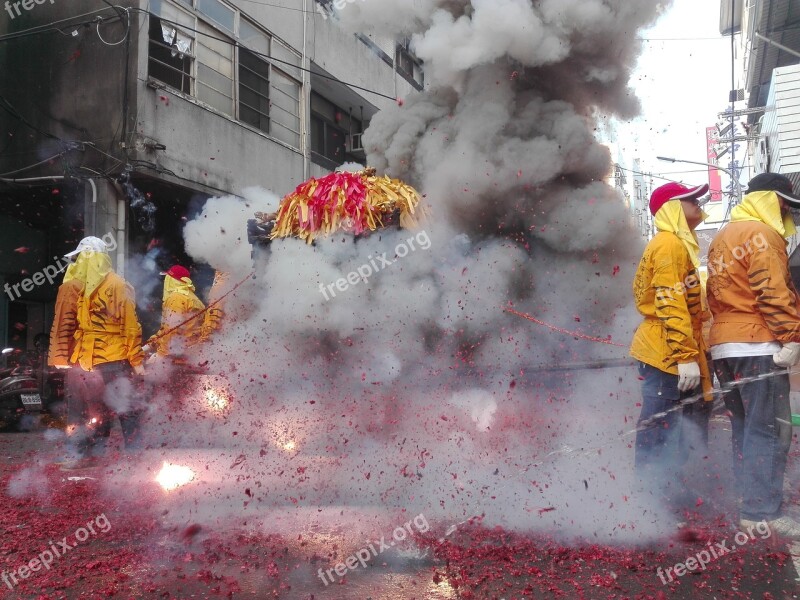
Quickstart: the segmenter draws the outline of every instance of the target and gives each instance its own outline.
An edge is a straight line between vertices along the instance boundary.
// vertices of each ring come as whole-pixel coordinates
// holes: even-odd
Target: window
[[[150,0],[152,11],[159,16],[150,16],[148,72],[149,76],[198,100],[220,112],[230,116],[296,148],[300,147],[301,58],[298,53],[264,31],[237,11],[219,0]],[[188,6],[184,11],[175,2]],[[198,13],[191,14],[193,6]]]
[[[209,17],[217,23],[232,33],[234,32],[235,18],[235,11],[218,0],[197,0],[197,10],[201,13]]]
[[[265,132],[269,132],[269,65],[251,52],[240,47],[239,58],[239,119]]]
[[[273,66],[271,85],[271,105],[272,127],[269,134],[295,147],[300,147],[300,119],[299,115],[300,95],[300,84]]]
[[[424,75],[421,61],[410,51],[410,38],[405,38],[398,43],[396,49],[396,66],[397,72],[416,88],[421,90],[424,85]]]
[[[318,115],[312,113],[311,118],[311,146],[312,152],[329,161],[334,165],[338,166],[346,162],[346,132],[335,125],[325,120]],[[327,166],[325,161],[316,161],[322,162],[323,166]]]
[[[233,115],[233,54],[234,46],[232,41],[216,39],[222,37],[220,33],[201,22],[197,22],[198,36],[196,46],[197,76],[197,98],[225,114]]]
[[[363,131],[363,126],[360,120],[351,117],[347,112],[316,93],[312,93],[311,102],[311,146],[312,156],[318,164],[332,169],[348,161],[358,161],[359,157],[353,155],[349,147],[348,140],[359,136]]]
[[[149,46],[148,75],[186,94],[190,94],[192,89],[192,59],[191,52],[193,39],[169,23],[165,23],[157,17],[151,15],[149,21]]]
[[[326,19],[330,16],[335,16],[334,8],[333,4],[334,4],[333,0],[315,0],[318,5],[317,10]]]
[[[151,15],[149,19],[148,68],[148,76],[187,94],[193,93],[193,62],[195,18],[187,12],[164,0],[151,0],[151,9],[157,16]]]
[[[254,51],[239,48],[239,119],[296,148],[300,147],[300,83],[299,56],[279,41],[272,38],[246,19],[241,19],[239,40]],[[272,57],[277,65],[272,65],[262,55]]]

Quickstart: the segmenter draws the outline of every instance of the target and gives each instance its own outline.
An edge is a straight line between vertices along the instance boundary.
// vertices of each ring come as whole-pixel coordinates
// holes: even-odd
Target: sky
[[[730,85],[730,38],[719,35],[719,0],[675,0],[672,6],[652,28],[640,34],[645,40],[642,54],[631,81],[642,103],[642,116],[618,126],[618,146],[624,166],[631,167],[632,158],[640,157],[642,170],[687,183],[707,183],[705,167],[659,161],[656,156],[667,156],[706,163],[705,128],[714,125],[718,119],[717,114],[726,109]],[[653,178],[656,186],[667,181]]]

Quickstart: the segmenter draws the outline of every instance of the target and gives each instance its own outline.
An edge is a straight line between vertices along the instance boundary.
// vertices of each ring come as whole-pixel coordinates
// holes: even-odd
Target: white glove
[[[800,343],[796,342],[788,342],[782,346],[781,350],[774,354],[773,357],[774,362],[777,366],[787,368],[795,365],[800,358]]]
[[[144,344],[146,345],[142,346],[142,350],[144,353],[148,353],[152,351],[152,349],[150,345],[148,344]]]
[[[699,386],[701,378],[699,364],[696,362],[678,364],[679,379],[678,388],[681,392],[689,391]]]

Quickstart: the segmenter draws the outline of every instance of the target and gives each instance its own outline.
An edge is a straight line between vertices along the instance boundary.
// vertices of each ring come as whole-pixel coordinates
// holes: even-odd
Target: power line
[[[277,62],[308,73],[343,84],[355,89],[396,101],[395,97],[360,86],[353,83],[349,83],[331,75],[324,75],[321,73],[316,73],[312,70],[304,67],[299,67],[292,62],[273,57],[267,54],[253,50],[230,38],[225,38],[217,37],[199,30],[188,27],[176,21],[171,21],[142,8],[134,8],[130,10],[139,11],[156,18],[164,22],[204,36],[210,39],[229,44],[238,48],[243,48],[249,52],[273,62]]]
[[[313,74],[317,77],[337,82],[355,89],[391,100],[396,101],[396,97],[352,83],[344,81],[338,78],[314,71],[295,64],[289,61],[282,60],[249,48],[235,40],[225,37],[218,37],[184,25],[178,22],[164,18],[148,10],[130,6],[127,10],[140,12],[157,18],[164,22],[194,33],[246,50],[272,63],[288,65],[295,69]],[[26,37],[54,31],[66,35],[62,30],[51,26],[66,21],[70,19],[64,19],[49,24],[10,34],[0,37],[0,41]],[[70,27],[78,27],[82,25],[89,25],[96,22],[100,25],[96,18],[92,20],[70,24]],[[114,6],[109,7],[81,15],[74,18],[109,10],[114,10]],[[116,21],[118,17],[108,22]]]
[[[83,25],[88,25],[96,21],[97,17],[91,20],[74,23],[71,23],[61,28],[54,27],[55,25],[83,17],[115,9],[112,7],[107,7],[79,15],[59,20],[49,23],[12,33],[0,36],[0,41],[15,39],[43,33],[55,31],[66,36],[71,36],[61,30],[68,27],[75,27]]]
[[[64,156],[68,151],[63,151],[59,153],[44,160],[28,166],[5,173],[0,174],[0,177],[4,177],[15,174],[34,168],[43,164],[48,163],[57,158]]]
[[[397,101],[397,98],[365,87],[343,81],[335,77],[312,71],[314,70],[298,66],[291,62],[275,58],[261,52],[248,48],[237,41],[230,38],[217,37],[199,30],[184,25],[176,21],[166,19],[148,10],[136,8],[131,9],[157,18],[161,21],[174,25],[184,30],[190,31],[216,41],[220,41],[236,47],[244,49],[271,62],[276,62],[290,66],[301,71],[307,72],[319,77],[337,82],[347,86],[379,96],[393,101]]]
[[[680,181],[673,179],[656,175],[651,172],[643,172],[626,168],[618,165],[615,167],[621,170],[640,175],[647,177],[664,180],[670,182],[677,183],[681,183]],[[709,192],[725,194],[726,192],[723,190],[709,189]],[[675,173],[682,173],[685,171],[679,171]],[[705,173],[705,170],[701,171]]]
[[[296,12],[311,14],[319,16],[323,16],[319,11],[315,10],[307,10],[290,7],[256,0],[241,0],[242,2],[246,2],[257,5],[270,7],[279,8]]]
[[[693,38],[637,38],[641,41],[653,42],[654,41],[719,41],[723,41],[721,37],[697,37]]]

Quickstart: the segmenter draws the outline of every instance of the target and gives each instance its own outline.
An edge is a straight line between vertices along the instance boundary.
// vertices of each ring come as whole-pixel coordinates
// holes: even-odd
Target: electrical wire
[[[664,180],[669,182],[680,183],[680,181],[673,179],[656,175],[652,173],[648,173],[622,167],[618,165],[617,167],[621,170],[640,175],[647,177]],[[708,190],[713,193],[719,193],[723,194],[726,192],[723,190],[712,190]],[[675,173],[682,173],[682,171],[678,171],[680,172]]]
[[[722,41],[720,37],[690,37],[688,38],[637,38],[638,40],[650,42],[665,41]]]
[[[100,21],[96,25],[96,32],[98,37],[101,42],[107,46],[113,47],[121,44],[127,40],[130,30],[130,16],[127,8],[124,9],[126,17],[125,21],[126,23],[125,28],[125,32],[121,40],[117,41],[119,42],[112,43],[105,41],[99,31]]]
[[[122,161],[116,157],[98,148],[94,142],[83,142],[86,146],[107,157],[115,161],[121,165],[125,164],[125,161]]]
[[[218,37],[161,17],[147,10],[136,7],[125,7],[112,5],[108,0],[102,0],[107,7],[0,37],[0,41],[18,39],[54,31],[66,35],[62,29],[53,26],[63,23],[70,22],[65,28],[95,25],[98,38],[103,44],[114,47],[128,40],[131,28],[130,11],[135,10],[210,39],[223,42],[248,51],[272,64],[276,63],[288,65],[300,71],[312,73],[316,76],[343,84],[355,89],[395,101],[395,97],[356,84],[345,82],[335,77],[313,71],[290,62],[248,48],[237,41],[229,38]],[[7,99],[0,94],[0,107],[14,118],[45,137],[57,140],[68,147],[59,154],[38,163],[4,174],[9,175],[30,169],[63,156],[74,148],[69,145],[84,144],[99,153],[113,160],[116,164],[102,173],[82,166],[76,167],[103,177],[108,177],[117,168],[127,163],[98,148],[94,142],[67,142],[58,136],[43,130],[26,119],[24,115]],[[112,43],[105,40],[98,29],[101,24],[114,22],[117,18],[125,24],[125,33],[120,40]],[[182,179],[173,172],[146,161],[130,161],[140,168],[144,167]],[[105,19],[97,16],[91,20],[77,22],[73,20],[94,15],[109,10],[115,11],[118,16],[112,19]],[[290,8],[272,4],[254,2],[260,4],[282,8]],[[65,171],[74,170],[75,167],[65,166]],[[139,31],[147,24],[144,19]],[[316,11],[304,11],[300,8],[300,12],[312,13]]]
[[[271,64],[284,64],[301,71],[310,73],[321,78],[337,82],[355,89],[394,101],[398,101],[396,97],[352,83],[346,82],[338,78],[314,71],[295,64],[289,61],[282,60],[246,47],[237,41],[229,38],[217,37],[160,16],[148,10],[135,7],[126,7],[125,11],[137,11],[158,18],[162,21],[213,40],[222,42],[248,51],[264,59]],[[49,24],[3,36],[0,36],[0,42],[12,39],[16,39],[53,31],[66,35],[61,29],[50,27],[52,25],[69,20],[64,19]],[[96,23],[98,30],[98,36],[103,43],[109,46],[117,45],[104,41],[99,33],[99,21],[93,20],[70,24],[70,27],[86,26]],[[123,7],[115,7],[109,4],[108,8],[101,9],[80,15],[74,18]],[[125,36],[118,44],[126,39],[130,26],[128,25]]]
[[[68,151],[65,150],[49,158],[31,165],[5,173],[0,174],[0,177],[4,177],[25,171],[34,168],[43,164],[48,163],[59,157],[63,157]]]
[[[58,140],[60,142],[64,143],[64,140],[54,134],[44,131],[34,124],[28,121],[20,111],[4,96],[0,93],[0,107],[16,119],[38,133],[50,139]]]
[[[55,31],[71,38],[71,34],[64,33],[62,29],[69,27],[75,27],[83,25],[87,26],[94,22],[94,19],[86,21],[70,24],[61,28],[57,28],[52,26],[75,19],[77,19],[110,10],[114,10],[114,7],[110,6],[107,8],[103,8],[60,20],[27,29],[21,31],[3,35],[0,35],[0,41],[4,41],[52,31]]]
[[[167,19],[145,9],[135,8],[129,9],[136,11],[158,18],[161,21],[175,26],[186,31],[190,31],[210,39],[228,44],[238,48],[244,49],[251,53],[267,60],[267,62],[284,64],[291,66],[295,69],[313,74],[318,77],[334,81],[358,90],[364,91],[393,101],[397,101],[396,97],[390,96],[380,92],[351,83],[343,81],[335,77],[316,72],[297,65],[289,61],[282,60],[246,47],[237,41],[227,37],[217,37],[199,30],[187,26],[175,21]]]

